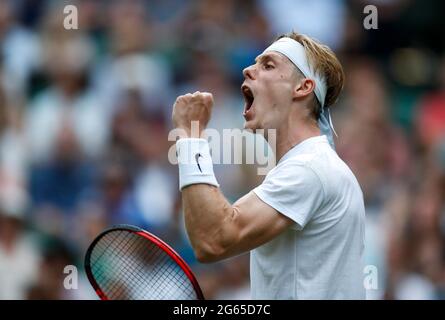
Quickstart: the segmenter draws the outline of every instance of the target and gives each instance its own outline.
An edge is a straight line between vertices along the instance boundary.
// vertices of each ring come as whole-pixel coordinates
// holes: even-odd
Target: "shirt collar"
[[[314,144],[319,142],[324,143],[328,143],[328,140],[326,135],[322,135],[318,136],[314,136],[304,140],[293,147],[285,153],[278,163],[280,163],[285,160],[293,156],[293,155],[301,153],[303,151]]]

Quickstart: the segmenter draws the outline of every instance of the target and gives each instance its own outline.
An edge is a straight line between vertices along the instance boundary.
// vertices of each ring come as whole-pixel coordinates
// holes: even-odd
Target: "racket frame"
[[[128,231],[140,236],[153,243],[166,253],[175,262],[176,262],[186,275],[190,281],[196,293],[198,300],[205,300],[204,296],[198,282],[191,269],[178,253],[171,247],[161,239],[145,230],[132,225],[121,224],[119,225],[115,225],[101,232],[93,241],[88,248],[84,260],[84,266],[86,274],[98,297],[102,300],[110,300],[100,287],[94,277],[91,268],[91,254],[97,243],[107,234],[114,231]]]

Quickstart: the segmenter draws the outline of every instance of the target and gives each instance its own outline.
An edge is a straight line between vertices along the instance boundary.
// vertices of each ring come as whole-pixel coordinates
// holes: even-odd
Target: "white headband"
[[[305,77],[311,79],[315,81],[315,87],[314,92],[322,108],[324,107],[325,98],[327,89],[326,86],[326,82],[324,78],[314,72],[308,61],[304,47],[297,41],[293,39],[287,37],[283,37],[273,43],[267,48],[264,51],[264,53],[271,51],[275,51],[280,53],[284,55],[303,73]]]

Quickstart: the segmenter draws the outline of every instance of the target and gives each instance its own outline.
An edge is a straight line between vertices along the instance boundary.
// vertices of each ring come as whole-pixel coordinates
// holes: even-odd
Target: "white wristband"
[[[192,138],[186,138],[180,139],[176,142],[176,151],[178,160],[179,172],[179,184],[180,190],[189,185],[196,184],[207,184],[219,187],[219,185],[213,171],[213,165],[208,142],[206,139]]]

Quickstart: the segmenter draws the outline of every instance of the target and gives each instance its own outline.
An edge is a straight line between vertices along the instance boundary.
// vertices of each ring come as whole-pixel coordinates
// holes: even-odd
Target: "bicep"
[[[231,222],[231,227],[237,235],[236,251],[239,253],[251,250],[273,239],[286,229],[293,225],[295,222],[264,202],[252,191],[233,204],[234,216]]]

